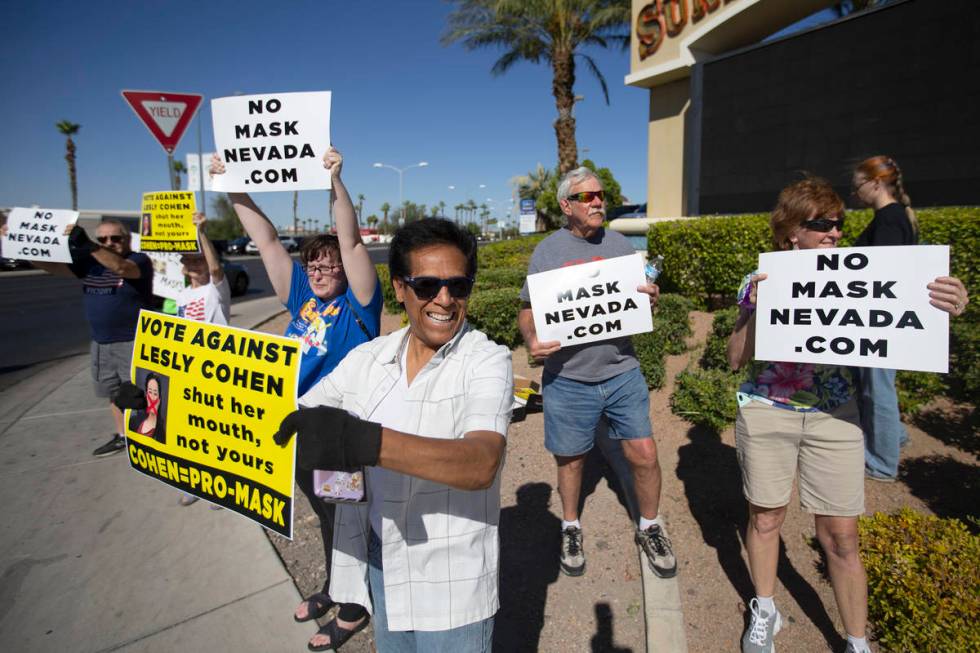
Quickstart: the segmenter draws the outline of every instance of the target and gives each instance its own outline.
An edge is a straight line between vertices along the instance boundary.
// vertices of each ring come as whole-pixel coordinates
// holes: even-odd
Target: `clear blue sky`
[[[479,204],[489,197],[506,206],[511,194],[510,179],[541,164],[553,167],[557,159],[553,124],[555,113],[548,66],[520,63],[505,76],[491,77],[490,68],[500,53],[490,50],[472,52],[439,44],[451,6],[441,2],[358,0],[265,2],[220,0],[153,2],[80,2],[7,0],[0,9],[6,38],[0,72],[6,93],[0,111],[0,140],[5,154],[0,162],[0,206],[38,205],[53,208],[70,206],[63,138],[54,127],[63,118],[83,125],[77,137],[79,208],[137,210],[141,192],[167,189],[165,153],[120,97],[122,88],[205,94],[203,136],[205,152],[213,148],[209,99],[237,93],[332,90],[331,137],[345,157],[343,177],[352,195],[365,194],[365,217],[385,202],[398,204],[398,176],[393,171],[371,167],[375,160],[402,167],[425,159],[430,167],[405,172],[405,198],[429,205],[444,200],[449,207],[471,197]],[[626,51],[592,51],[609,83],[611,104],[606,107],[598,83],[580,66],[575,92],[586,98],[576,106],[579,147],[600,165],[610,166],[630,199],[645,200],[647,91],[623,86],[629,63]],[[277,224],[291,224],[291,193],[256,193],[255,198]],[[312,191],[300,193],[299,216],[325,219],[326,193]],[[197,149],[194,123],[176,150],[179,158]]]
[[[304,0],[269,2],[223,0],[144,2],[6,0],[0,12],[5,28],[4,55],[0,61],[5,97],[0,109],[0,206],[70,207],[64,141],[54,124],[63,118],[82,125],[77,140],[79,208],[137,210],[142,192],[168,189],[165,154],[119,95],[122,88],[203,93],[203,150],[213,150],[209,99],[235,94],[323,90],[333,91],[331,137],[345,157],[344,179],[352,195],[365,194],[365,216],[378,212],[382,203],[398,204],[398,174],[371,166],[376,161],[402,167],[425,159],[430,167],[405,172],[405,199],[429,205],[443,201],[450,207],[472,197],[478,204],[491,197],[497,206],[509,207],[510,179],[541,164],[552,168],[557,160],[553,123],[555,112],[548,66],[520,63],[504,76],[492,77],[489,71],[500,51],[468,51],[439,44],[451,6],[440,1]],[[598,82],[580,65],[575,91],[586,99],[575,106],[580,157],[611,168],[631,201],[645,201],[647,91],[622,84],[630,64],[625,51],[592,50],[609,84],[610,106],[605,105]],[[255,197],[277,225],[291,224],[291,193],[258,193]],[[326,192],[300,193],[299,217],[325,220]],[[196,124],[192,124],[175,154],[180,159],[197,148]]]

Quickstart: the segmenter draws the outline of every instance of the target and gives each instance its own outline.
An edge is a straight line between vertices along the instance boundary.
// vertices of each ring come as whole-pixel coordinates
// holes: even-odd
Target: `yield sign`
[[[195,94],[124,90],[122,94],[126,101],[168,154],[172,154],[190,122],[202,102],[203,95]]]

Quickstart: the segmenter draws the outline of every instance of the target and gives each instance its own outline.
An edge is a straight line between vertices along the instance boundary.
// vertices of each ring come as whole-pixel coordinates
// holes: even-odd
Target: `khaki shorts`
[[[864,442],[856,402],[852,400],[829,413],[819,412],[796,412],[753,401],[739,408],[736,423],[736,449],[742,476],[744,495],[750,503],[763,508],[783,507],[789,503],[793,483],[798,471],[800,500],[804,510],[818,515],[839,516],[856,516],[864,513]]]

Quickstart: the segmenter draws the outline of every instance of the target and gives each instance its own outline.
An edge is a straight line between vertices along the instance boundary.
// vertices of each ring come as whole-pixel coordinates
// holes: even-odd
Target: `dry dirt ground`
[[[644,650],[645,632],[639,562],[626,505],[630,502],[598,449],[591,458],[583,491],[586,496],[582,517],[587,561],[587,573],[578,579],[565,576],[558,571],[560,503],[556,492],[554,462],[544,449],[542,416],[539,412],[511,425],[502,480],[500,609],[495,628],[495,651],[514,651],[639,653]],[[664,477],[662,505],[677,556],[689,652],[698,653],[737,651],[744,626],[745,604],[753,595],[742,543],[746,518],[735,454],[733,429],[717,435],[687,423],[671,413],[669,403],[675,374],[684,368],[709,330],[711,314],[694,312],[691,317],[695,332],[689,353],[668,358],[668,387],[651,394],[651,412]],[[900,483],[866,483],[867,512],[894,510],[906,504],[920,511],[960,517],[976,513],[980,500],[977,426],[965,408],[942,404],[910,426],[911,443],[904,451]],[[784,528],[776,600],[786,620],[777,641],[780,651],[843,651],[842,630],[829,584],[819,573],[819,555],[809,544],[814,535],[812,519],[800,511],[795,493]],[[298,489],[293,542],[270,533],[270,537],[303,596],[317,590],[325,577],[317,520]],[[343,646],[344,653],[368,653],[374,650],[370,627]],[[514,373],[540,381],[541,368],[530,368],[523,348],[514,352]],[[287,320],[283,315],[261,327],[265,331],[282,334]],[[399,318],[385,314],[381,332],[397,329]]]

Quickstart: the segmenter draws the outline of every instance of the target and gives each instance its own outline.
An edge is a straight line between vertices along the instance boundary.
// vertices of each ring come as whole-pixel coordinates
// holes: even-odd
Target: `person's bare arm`
[[[342,155],[332,146],[324,157],[324,167],[330,171],[332,187],[331,198],[341,257],[348,283],[360,305],[367,305],[373,296],[377,285],[377,273],[368,251],[361,238],[356,212],[349,194],[341,179],[343,160]]]
[[[559,350],[561,345],[559,341],[546,341],[542,342],[538,340],[534,323],[532,310],[530,304],[525,302],[518,314],[518,323],[519,329],[524,339],[529,353],[536,360],[542,360],[553,354]]]
[[[201,249],[207,263],[212,283],[217,284],[221,282],[224,278],[224,271],[220,259],[214,246],[206,234],[206,228],[207,220],[203,213],[195,213],[193,219],[194,223],[198,229],[198,236]]]
[[[228,193],[228,197],[247,234],[255,243],[274,290],[279,300],[284,303],[288,300],[292,276],[293,260],[279,239],[276,228],[247,193]],[[210,169],[211,175],[224,174],[225,166],[216,153],[212,158]]]
[[[463,490],[474,490],[485,489],[493,483],[505,449],[505,437],[493,431],[475,431],[467,433],[461,439],[447,440],[407,434],[385,428],[382,432],[379,466],[388,469]]]
[[[101,247],[92,251],[91,255],[95,260],[109,270],[123,278],[130,279],[138,279],[142,277],[142,272],[139,266],[134,261],[123,257],[111,250]]]
[[[751,307],[741,306],[734,330],[728,341],[726,353],[729,364],[734,370],[738,370],[754,357],[756,318],[756,311]],[[760,274],[751,276],[750,283],[749,300],[753,308],[756,303],[759,282],[767,278],[767,274]]]
[[[66,263],[57,263],[37,261],[30,261],[29,263],[34,267],[56,276],[69,277],[77,277]]]

